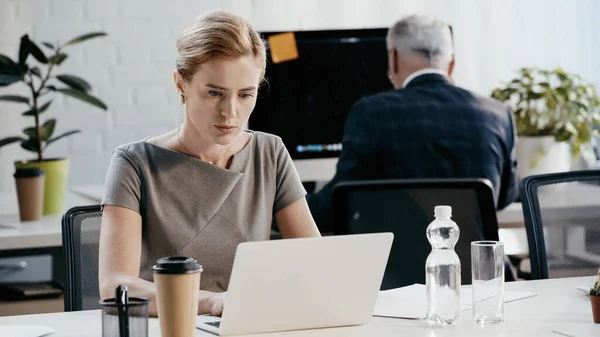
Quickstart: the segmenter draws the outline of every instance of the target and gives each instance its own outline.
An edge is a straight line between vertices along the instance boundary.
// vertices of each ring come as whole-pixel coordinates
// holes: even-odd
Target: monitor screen
[[[387,78],[388,66],[386,44],[385,40],[387,28],[375,29],[314,31],[294,32],[299,58],[274,64],[270,54],[267,55],[266,77],[269,84],[259,96],[255,109],[249,121],[249,129],[267,132],[280,136],[293,159],[308,159],[336,157],[340,154],[343,129],[347,114],[354,103],[363,96],[392,89],[392,85]],[[264,40],[268,41],[269,36],[279,33],[263,33]]]

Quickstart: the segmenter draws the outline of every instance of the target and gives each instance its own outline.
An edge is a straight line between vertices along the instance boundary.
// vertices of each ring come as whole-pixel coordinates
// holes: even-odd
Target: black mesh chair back
[[[63,215],[62,222],[62,233],[64,254],[66,261],[67,279],[65,289],[65,311],[72,311],[100,309],[99,301],[98,268],[100,230],[102,213],[100,205],[76,207],[72,208]]]
[[[524,217],[527,233],[531,264],[531,278],[539,279],[596,275],[600,264],[600,170],[590,170],[531,176],[522,180],[520,184],[520,191]]]
[[[491,183],[484,179],[437,179],[435,180],[381,180],[344,182],[335,186],[333,194],[334,221],[334,235],[390,232],[394,232],[394,240],[381,288],[383,290],[419,283],[425,284],[425,262],[431,250],[431,246],[426,237],[426,228],[434,218],[434,207],[438,205],[450,205],[453,211],[453,219],[460,228],[460,236],[455,249],[461,261],[461,284],[471,284],[470,242],[480,240],[498,240],[498,228],[495,205]]]

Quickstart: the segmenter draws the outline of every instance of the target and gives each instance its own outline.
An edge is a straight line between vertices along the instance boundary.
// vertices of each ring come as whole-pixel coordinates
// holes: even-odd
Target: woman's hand
[[[223,297],[224,293],[214,293],[204,292],[205,294],[202,294],[203,292],[201,292],[198,303],[198,314],[208,314],[212,316],[221,316],[224,306],[224,302]]]

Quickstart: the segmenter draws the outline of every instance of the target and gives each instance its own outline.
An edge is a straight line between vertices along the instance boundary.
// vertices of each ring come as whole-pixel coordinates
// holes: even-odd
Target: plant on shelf
[[[590,143],[598,125],[600,125],[600,99],[596,94],[594,87],[582,80],[579,75],[568,73],[561,69],[548,70],[533,68],[522,68],[516,77],[502,87],[494,89],[491,96],[507,104],[513,111],[515,117],[517,133],[520,139],[539,141],[543,139],[554,144],[559,143],[571,145],[572,158],[576,159],[583,154],[586,160],[596,160]],[[535,167],[546,153],[548,148],[536,151],[532,157],[530,167]],[[567,154],[570,146],[565,146]],[[555,157],[548,161],[557,161]]]
[[[0,147],[15,143],[19,143],[22,148],[36,154],[36,159],[28,161],[15,161],[15,168],[29,168],[34,167],[42,169],[45,174],[44,207],[44,214],[54,214],[63,212],[64,194],[68,169],[68,162],[65,158],[51,159],[44,157],[44,151],[48,146],[62,138],[78,133],[81,130],[71,130],[58,135],[53,135],[57,122],[55,118],[46,118],[42,121],[41,116],[50,108],[54,94],[60,94],[83,101],[103,110],[107,109],[106,105],[99,99],[91,95],[91,87],[89,83],[78,76],[67,74],[54,75],[54,71],[66,61],[69,55],[64,50],[74,45],[95,38],[105,36],[105,32],[92,32],[72,39],[63,44],[46,42],[41,43],[49,51],[47,55],[27,34],[21,36],[18,54],[18,59],[14,60],[7,56],[0,54],[0,87],[7,87],[17,83],[23,84],[28,90],[28,96],[13,94],[0,95],[0,101],[6,101],[26,105],[26,109],[22,115],[33,119],[33,125],[22,130],[24,136],[13,136],[0,139]]]
[[[99,32],[82,35],[61,45],[45,42],[41,43],[53,52],[49,58],[34,42],[30,40],[27,34],[21,37],[18,59],[17,63],[5,55],[0,54],[0,86],[5,87],[19,82],[25,84],[30,91],[30,97],[15,95],[1,95],[0,100],[26,104],[28,109],[21,115],[34,118],[34,125],[23,130],[25,137],[16,136],[0,139],[0,147],[13,143],[19,143],[23,149],[37,153],[37,161],[44,161],[43,150],[50,144],[64,137],[80,132],[80,130],[72,130],[53,137],[53,133],[56,125],[56,119],[51,118],[42,123],[39,116],[50,107],[52,100],[47,100],[42,103],[43,96],[54,93],[60,93],[84,101],[106,111],[107,106],[97,98],[89,94],[91,87],[88,82],[77,76],[64,74],[52,76],[52,72],[66,60],[68,56],[63,50],[67,47],[97,37],[107,35]],[[39,67],[26,63],[30,55],[40,63],[47,66],[44,74]],[[57,86],[56,82],[61,83],[62,87]]]
[[[599,270],[598,277],[598,278],[593,286],[590,291],[590,295],[595,296],[600,296],[600,272]]]
[[[589,294],[592,305],[592,309],[593,319],[595,323],[600,323],[600,269],[598,272],[598,277],[593,286],[590,290]]]

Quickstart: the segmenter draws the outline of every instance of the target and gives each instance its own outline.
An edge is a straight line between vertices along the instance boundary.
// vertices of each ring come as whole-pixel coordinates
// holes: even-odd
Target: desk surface
[[[362,326],[310,330],[268,334],[262,336],[274,337],[283,336],[297,337],[362,336],[368,337],[375,336],[437,336],[555,336],[567,336],[596,337],[600,336],[600,324],[593,324],[589,299],[575,288],[579,286],[590,286],[596,277],[571,278],[507,283],[506,290],[536,292],[537,296],[505,304],[505,324],[483,327],[476,326],[472,321],[472,311],[463,311],[460,326],[433,330],[426,327],[422,321],[374,317],[369,324]],[[101,316],[99,311],[82,311],[78,312],[22,316],[0,317],[0,325],[29,325],[48,326],[57,330],[51,337],[80,337],[101,335]],[[149,324],[149,336],[160,336],[158,320],[151,317]],[[198,330],[196,336],[214,336],[214,335]]]
[[[49,247],[57,247],[62,246],[61,227],[61,222],[62,214],[48,216],[44,216],[41,221],[22,222],[19,220],[17,199],[14,192],[4,192],[0,194],[0,250],[27,249]],[[68,191],[65,198],[65,210],[72,207],[76,206],[98,204],[96,200],[79,195]]]

